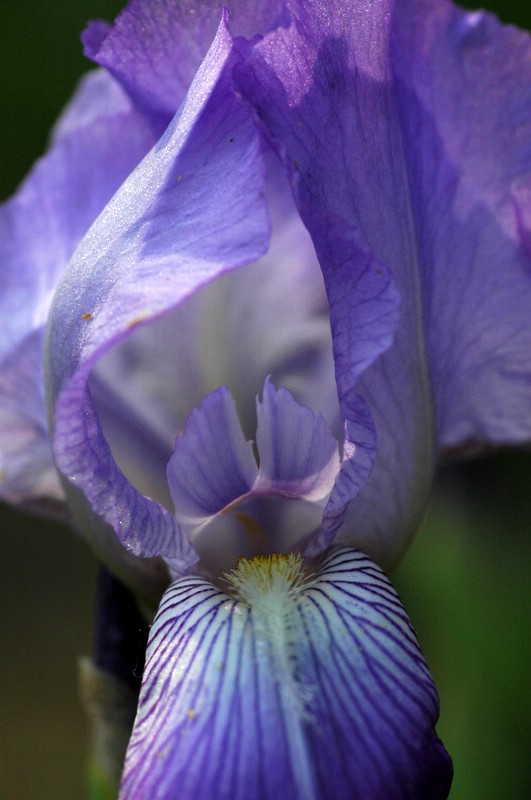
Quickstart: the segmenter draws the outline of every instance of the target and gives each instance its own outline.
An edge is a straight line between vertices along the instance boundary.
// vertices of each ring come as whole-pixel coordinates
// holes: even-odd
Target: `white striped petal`
[[[166,800],[297,800],[432,800],[448,796],[452,765],[433,729],[439,712],[436,691],[407,616],[397,596],[382,572],[364,555],[342,546],[326,554],[314,575],[304,577],[305,563],[297,556],[274,556],[242,562],[232,576],[232,590],[223,591],[201,577],[180,578],[168,589],[152,628],[138,713],[126,761],[120,800],[159,798]]]

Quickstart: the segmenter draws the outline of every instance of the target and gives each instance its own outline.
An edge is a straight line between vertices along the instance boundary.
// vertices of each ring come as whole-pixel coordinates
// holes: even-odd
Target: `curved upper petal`
[[[531,435],[531,346],[528,228],[529,132],[531,109],[529,37],[483,13],[466,13],[444,0],[384,0],[378,3],[347,5],[343,0],[300,2],[289,2],[292,23],[246,48],[247,64],[238,74],[243,93],[253,102],[291,176],[298,207],[313,239],[323,269],[329,297],[339,393],[346,422],[358,411],[358,425],[348,433],[344,477],[349,476],[351,443],[374,455],[374,425],[378,441],[375,469],[351,507],[342,534],[388,566],[397,558],[424,513],[437,457],[442,449],[472,440],[519,442]],[[332,517],[361,483],[355,476],[352,486],[339,482],[328,509]],[[360,393],[370,410],[365,420],[355,395]]]
[[[59,122],[49,151],[37,164],[15,195],[0,208],[0,403],[0,497],[11,502],[37,502],[47,497],[61,499],[63,494],[53,466],[44,398],[44,328],[54,293],[77,244],[115,191],[154,142],[147,123],[132,109],[129,98],[112,78],[102,72],[94,72],[85,77]],[[116,149],[116,141],[122,141],[122,146]]]
[[[85,54],[112,73],[141,107],[159,114],[172,116],[182,102],[193,79],[215,36],[224,6],[230,9],[231,31],[235,34],[254,35],[264,33],[282,18],[285,0],[258,0],[251,4],[243,0],[223,3],[217,0],[131,0],[112,26],[98,21],[90,23],[83,35]]]
[[[200,577],[179,578],[167,591],[151,629],[137,717],[127,755],[120,797],[135,800],[145,797],[222,800],[237,800],[250,797],[262,800],[375,800],[443,800],[448,794],[452,773],[451,762],[433,730],[438,716],[437,693],[406,614],[388,580],[367,557],[346,547],[332,550],[310,578],[304,576],[302,563],[292,556],[241,563],[230,580],[237,594],[226,593]]]
[[[377,203],[383,187],[399,208],[402,200],[403,186],[384,187],[387,174],[382,168],[382,152],[392,145],[385,120],[391,100],[385,84],[385,41],[388,9],[385,4],[357,4],[346,14],[343,3],[291,4],[292,23],[289,28],[277,30],[247,50],[248,63],[237,72],[244,93],[254,102],[289,172],[301,216],[311,234],[323,272],[329,301],[338,389],[345,428],[344,460],[341,474],[329,502],[320,547],[325,546],[342,523],[346,505],[366,483],[376,455],[376,433],[372,417],[358,393],[357,379],[382,356],[394,340],[399,316],[400,298],[395,279],[388,266],[392,255],[405,253],[407,240],[401,216],[388,214]],[[417,395],[419,366],[413,352],[402,367],[402,379],[426,435],[425,443],[429,450],[430,422],[426,418],[425,394]],[[349,154],[367,141],[374,143],[374,157],[349,159]],[[396,524],[386,543],[390,550],[399,547]],[[369,71],[370,87],[360,89],[356,83],[364,78],[363,68]],[[381,245],[374,251],[370,246],[367,227]],[[363,543],[368,547],[375,544],[372,530]],[[404,480],[403,470],[398,470],[397,480]]]
[[[142,496],[119,471],[105,438],[87,384],[90,370],[107,350],[128,335],[136,327],[169,311],[199,287],[225,271],[257,258],[267,247],[269,228],[263,196],[263,168],[258,137],[248,107],[233,91],[229,70],[232,54],[232,40],[223,20],[214,42],[191,87],[185,102],[162,138],[111,201],[78,248],[55,297],[49,323],[48,372],[50,383],[50,413],[55,423],[54,446],[58,466],[71,483],[80,488],[94,511],[114,527],[120,541],[135,553],[146,556],[160,554],[182,561],[183,569],[195,560],[195,554],[174,518],[159,504]]]

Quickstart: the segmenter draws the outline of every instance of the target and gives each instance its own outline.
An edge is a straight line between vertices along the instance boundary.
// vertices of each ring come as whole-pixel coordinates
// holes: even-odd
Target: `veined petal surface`
[[[244,800],[373,800],[379,796],[388,800],[440,800],[448,796],[452,765],[433,729],[439,713],[436,691],[406,613],[384,575],[364,554],[339,546],[324,557],[315,574],[297,581],[296,562],[290,561],[285,575],[274,573],[279,562],[257,578],[263,586],[242,585],[239,596],[228,594],[200,577],[182,577],[167,589],[151,631],[138,711],[121,786],[120,800],[140,800],[149,796],[170,800]]]
[[[101,356],[138,326],[168,312],[200,286],[229,269],[258,258],[267,247],[269,229],[263,196],[263,167],[257,134],[247,105],[234,94],[227,66],[232,58],[232,40],[223,20],[215,40],[196,77],[185,102],[163,137],[112,200],[79,247],[56,294],[49,324],[50,415],[55,421],[55,454],[60,469],[83,493],[93,510],[113,526],[121,542],[139,556],[163,555],[181,561],[184,570],[196,557],[176,522],[165,508],[141,495],[119,471],[105,438],[87,386],[89,372]]]
[[[40,160],[14,196],[0,207],[0,258],[2,265],[0,276],[0,495],[4,500],[36,506],[45,513],[47,499],[62,500],[63,494],[52,460],[44,396],[44,328],[55,290],[78,243],[113,194],[154,142],[152,133],[145,120],[133,110],[129,98],[111,77],[99,71],[85,77],[58,124],[49,152]],[[117,150],[115,141],[122,141],[122,146]]]
[[[531,38],[528,33],[503,24],[486,12],[465,12],[447,2],[401,0],[396,7],[391,50],[406,168],[410,178],[412,210],[415,216],[419,265],[422,274],[426,345],[436,417],[437,446],[447,449],[493,443],[521,443],[531,438],[531,259],[520,222],[530,215],[531,199],[519,190],[531,182]]]
[[[521,442],[531,437],[531,354],[529,240],[529,200],[531,89],[529,35],[503,26],[489,14],[462,11],[445,0],[403,0],[348,4],[339,0],[290,1],[291,26],[274,31],[247,49],[248,63],[238,74],[243,93],[252,101],[291,175],[297,205],[314,241],[328,290],[339,393],[347,429],[346,463],[327,510],[332,520],[360,484],[364,488],[352,505],[342,535],[387,566],[399,556],[424,513],[436,461],[443,449],[479,442]],[[365,486],[350,452],[374,455],[375,435],[378,441],[375,468]],[[363,397],[371,412],[365,419],[355,392]]]
[[[246,96],[254,103],[290,175],[299,212],[312,237],[323,272],[329,303],[338,389],[345,430],[344,460],[341,474],[328,505],[320,548],[324,548],[342,524],[346,505],[366,483],[375,461],[377,437],[372,415],[358,393],[357,379],[382,357],[395,338],[400,308],[400,295],[395,278],[388,266],[391,253],[405,253],[407,239],[401,218],[387,213],[380,201],[381,190],[400,207],[405,189],[394,181],[386,187],[387,173],[382,168],[382,154],[396,146],[386,124],[392,99],[385,90],[385,44],[389,4],[355,4],[314,2],[289,4],[292,21],[290,27],[276,30],[247,50],[247,64],[238,71],[238,79]],[[421,450],[430,449],[431,423],[425,418],[429,409],[424,390],[418,391],[418,360],[415,352],[410,352],[398,373],[423,432]],[[375,158],[355,155],[368,140],[374,144]],[[389,246],[372,250],[366,232],[367,225],[381,244],[388,242]],[[387,543],[389,551],[400,547],[400,537],[394,529]],[[363,80],[367,68],[371,87],[358,89],[357,81]],[[374,549],[374,531],[362,543]],[[396,480],[406,480],[404,468],[399,470]],[[410,457],[417,463],[419,452]],[[415,297],[415,286],[407,286]],[[402,520],[394,520],[399,531]]]

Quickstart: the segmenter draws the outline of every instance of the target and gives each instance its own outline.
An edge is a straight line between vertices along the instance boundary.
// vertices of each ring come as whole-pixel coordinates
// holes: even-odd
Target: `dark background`
[[[503,453],[441,472],[431,508],[420,535],[393,578],[410,613],[439,688],[442,708],[439,731],[455,761],[456,775],[450,800],[527,800],[530,794],[529,753],[530,726],[529,649],[531,618],[529,531],[531,526],[530,453]],[[0,800],[74,800],[84,797],[85,722],[77,696],[76,657],[91,650],[93,593],[96,564],[87,549],[66,530],[0,507],[2,558],[0,562]],[[31,0],[0,0],[0,199],[8,196],[45,148],[48,130],[72,91],[80,73],[91,66],[82,58],[78,35],[89,18],[113,18],[123,3],[109,0]],[[525,1],[485,3],[508,21],[531,29],[531,3]]]

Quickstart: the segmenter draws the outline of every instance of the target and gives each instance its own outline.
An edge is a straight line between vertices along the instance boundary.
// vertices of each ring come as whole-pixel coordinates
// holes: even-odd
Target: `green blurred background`
[[[531,796],[529,652],[531,617],[529,532],[531,524],[530,453],[504,453],[441,471],[431,509],[417,540],[393,578],[409,611],[442,696],[439,732],[454,759],[456,774],[450,800],[526,800]],[[82,544],[62,528],[0,507],[2,554],[0,565],[1,650],[0,661],[0,800],[76,800],[84,797],[85,720],[77,696],[76,657],[91,650],[95,561]],[[113,18],[123,4],[115,0],[30,0],[0,0],[0,109],[0,199],[8,196],[45,148],[49,128],[72,91],[80,73],[91,66],[82,59],[78,36],[89,18]],[[524,1],[486,3],[506,21],[531,29],[531,3]]]

